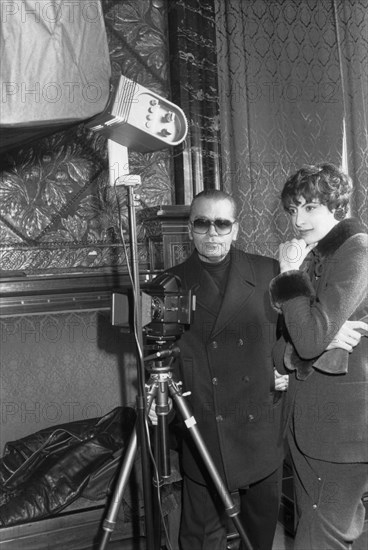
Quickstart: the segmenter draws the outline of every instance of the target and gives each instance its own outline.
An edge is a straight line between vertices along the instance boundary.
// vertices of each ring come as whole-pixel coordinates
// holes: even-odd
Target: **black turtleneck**
[[[219,290],[221,296],[223,296],[225,292],[228,275],[231,261],[230,254],[228,254],[224,259],[217,263],[213,263],[201,261],[202,266],[208,273],[212,278]]]

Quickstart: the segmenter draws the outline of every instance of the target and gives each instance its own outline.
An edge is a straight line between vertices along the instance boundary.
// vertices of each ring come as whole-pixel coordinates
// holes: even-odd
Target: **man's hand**
[[[153,402],[148,413],[148,417],[152,425],[155,426],[158,424],[158,417],[156,411],[156,404],[157,403]],[[168,397],[168,404],[169,412],[172,410],[173,404],[171,397]]]
[[[289,381],[289,375],[283,375],[279,373],[276,369],[274,369],[275,385],[275,390],[278,391],[286,391],[288,387]]]
[[[303,239],[298,239],[294,238],[279,245],[279,257],[280,269],[281,273],[291,270],[298,270],[300,266],[303,262],[305,258],[308,254],[316,245],[316,243],[308,245],[306,243]]]
[[[158,420],[156,412],[156,407],[155,403],[153,403],[150,408],[149,412],[148,413],[148,417],[150,421],[151,425],[155,426],[158,424]]]
[[[368,324],[362,321],[351,321],[347,320],[342,326],[331,343],[327,346],[326,350],[329,350],[338,348],[343,349],[349,352],[352,352],[355,346],[360,342],[362,335],[368,336]]]

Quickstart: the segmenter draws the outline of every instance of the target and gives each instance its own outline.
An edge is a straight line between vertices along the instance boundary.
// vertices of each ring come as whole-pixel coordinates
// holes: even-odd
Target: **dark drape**
[[[341,84],[343,91],[343,100],[346,144],[345,142],[343,163],[354,181],[354,192],[352,204],[352,215],[357,216],[368,231],[368,93],[368,0],[334,0],[335,17],[341,68]]]

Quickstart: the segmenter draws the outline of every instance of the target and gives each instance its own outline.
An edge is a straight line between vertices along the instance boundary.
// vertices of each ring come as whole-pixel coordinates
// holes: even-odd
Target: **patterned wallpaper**
[[[6,442],[19,438],[47,427],[83,419],[100,417],[119,404],[134,405],[136,369],[134,343],[130,334],[121,335],[116,327],[111,327],[108,312],[85,312],[13,316],[0,319],[1,359],[1,372],[0,395],[1,402],[0,431],[0,454]]]
[[[117,193],[108,186],[108,169],[106,139],[87,130],[81,123],[4,152],[0,164],[0,257],[2,270],[20,270],[29,273],[47,270],[57,271],[86,270],[124,264],[125,258],[119,235],[118,209],[122,211],[122,227],[127,228],[126,188],[118,188]],[[104,0],[102,4],[107,35],[113,77],[122,74],[165,97],[169,97],[169,64],[167,32],[167,6],[165,0]],[[133,151],[129,152],[129,172],[141,175],[142,183],[135,191],[141,197],[138,209],[160,204],[171,204],[173,196],[172,153],[169,149],[143,155]],[[138,248],[142,261],[147,261],[147,248],[143,244]],[[140,226],[137,233],[142,242],[143,232]]]

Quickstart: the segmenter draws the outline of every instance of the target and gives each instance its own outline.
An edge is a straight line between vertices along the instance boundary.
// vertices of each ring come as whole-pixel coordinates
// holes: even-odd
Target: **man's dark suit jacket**
[[[281,438],[281,416],[283,393],[274,391],[274,375],[271,360],[271,351],[275,338],[276,315],[270,304],[268,289],[270,281],[278,273],[278,263],[269,258],[244,253],[232,247],[230,269],[224,298],[219,308],[220,296],[217,287],[195,252],[183,263],[169,270],[179,277],[184,290],[194,289],[196,297],[196,309],[193,322],[178,341],[181,352],[177,376],[183,383],[183,392],[191,391],[189,401],[200,432],[217,467],[227,487],[232,490],[247,486],[266,477],[278,468],[283,458],[283,446]],[[197,482],[203,482],[207,477],[202,461],[191,440],[188,430],[184,430],[184,441],[182,459],[185,473]]]

